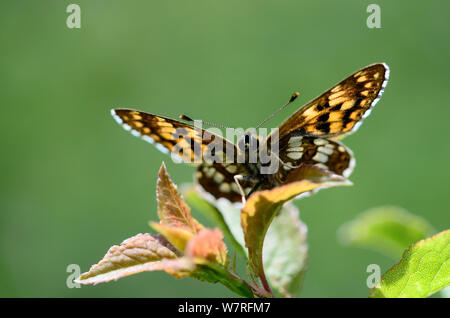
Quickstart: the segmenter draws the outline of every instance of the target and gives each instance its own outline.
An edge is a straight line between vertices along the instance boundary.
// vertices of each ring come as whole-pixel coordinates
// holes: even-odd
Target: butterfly
[[[236,144],[224,138],[220,135],[188,123],[132,109],[112,109],[111,113],[115,120],[134,135],[156,145],[159,150],[176,155],[179,159],[197,165],[196,182],[216,199],[225,198],[232,202],[239,202],[259,190],[269,189],[299,180],[304,177],[305,167],[314,166],[330,171],[346,178],[351,174],[355,163],[352,151],[338,140],[356,131],[378,101],[383,93],[389,77],[389,67],[384,63],[377,63],[366,67],[349,76],[319,96],[300,108],[280,125],[277,130],[266,138],[263,142],[253,134],[246,133]],[[259,154],[263,151],[272,155],[272,149],[278,149],[275,156],[276,169],[269,173],[261,173],[264,164],[257,160],[252,162],[248,160],[250,155],[255,152]],[[239,161],[237,157],[245,159]],[[257,146],[251,149],[252,144]],[[293,95],[291,101],[297,96]]]

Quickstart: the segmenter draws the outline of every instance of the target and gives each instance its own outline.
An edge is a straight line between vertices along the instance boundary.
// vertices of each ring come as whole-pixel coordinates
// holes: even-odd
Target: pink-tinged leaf
[[[197,234],[203,227],[192,215],[190,207],[186,203],[178,191],[177,187],[171,180],[166,170],[164,163],[162,163],[158,176],[157,187],[157,191],[158,213],[161,223],[165,225],[191,232],[193,234]]]
[[[159,235],[155,236],[148,234],[139,234],[122,242],[120,246],[112,246],[107,253],[99,263],[92,266],[88,272],[82,274],[77,281],[82,284],[96,284],[119,279],[134,274],[146,271],[151,271],[162,270],[178,278],[184,277],[188,275],[194,270],[195,266],[192,262],[184,258],[178,258],[179,252],[172,246],[165,239]]]
[[[183,228],[176,227],[160,223],[150,222],[150,226],[161,234],[175,247],[183,253],[188,242],[194,235],[193,233]]]
[[[262,249],[265,236],[274,216],[275,216],[283,204],[301,194],[320,188],[348,185],[352,184],[347,179],[322,169],[312,166],[308,166],[301,174],[309,179],[294,182],[269,190],[265,190],[254,193],[247,201],[241,212],[241,225],[244,232],[244,236],[249,255],[249,263],[255,274],[261,278],[266,289],[268,289],[268,283],[264,282],[265,278],[262,259]]]
[[[203,229],[189,241],[186,247],[185,255],[194,259],[198,259],[217,264],[224,266],[228,265],[227,264],[227,250],[226,246],[223,241],[223,236],[222,232],[218,229],[211,230],[209,229]]]

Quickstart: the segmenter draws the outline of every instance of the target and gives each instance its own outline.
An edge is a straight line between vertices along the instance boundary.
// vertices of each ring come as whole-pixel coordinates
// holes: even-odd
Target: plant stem
[[[272,299],[274,296],[274,295],[270,287],[266,277],[265,274],[262,258],[262,254],[261,252],[260,259],[260,268],[259,275],[258,275],[263,286],[265,290],[270,296]]]
[[[238,294],[245,297],[250,298],[254,297],[267,298],[272,298],[274,297],[268,285],[266,280],[267,287],[262,288],[256,284],[247,281],[235,273],[223,267],[216,264],[206,263],[200,265],[204,271],[207,271],[211,274],[217,278],[217,280],[229,289]]]
[[[268,293],[266,289],[263,289],[259,286],[253,283],[247,281],[236,274],[228,271],[229,275],[234,277],[236,279],[241,281],[252,290],[253,294],[261,298],[273,298],[273,295],[271,291]],[[269,289],[270,291],[270,286]]]
[[[262,284],[266,292],[270,294],[271,297],[274,297],[273,292],[272,292],[267,280],[263,268],[259,276]]]

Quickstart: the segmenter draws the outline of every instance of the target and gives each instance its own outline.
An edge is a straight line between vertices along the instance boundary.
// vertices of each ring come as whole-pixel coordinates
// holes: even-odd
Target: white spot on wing
[[[356,163],[354,158],[353,153],[350,149],[345,147],[341,144],[340,144],[339,148],[343,147],[343,150],[346,150],[350,156],[350,162],[348,168],[343,171],[342,175],[346,178],[348,178],[351,174],[355,166],[355,162]]]
[[[152,144],[154,143],[154,139],[146,135],[144,135],[143,134],[142,139],[147,142]]]
[[[131,129],[131,134],[137,137],[140,137],[141,135],[142,134],[138,131],[133,129],[132,131]]]
[[[317,152],[313,158],[312,159],[316,161],[324,163],[328,161],[328,156],[320,152]]]
[[[118,124],[122,125],[123,124],[123,120],[117,115],[114,109],[110,109],[112,110],[110,112],[112,116]]]
[[[303,137],[301,136],[294,136],[290,138],[288,144],[291,145],[300,145],[300,143]]]
[[[214,180],[216,183],[220,183],[224,181],[225,178],[223,174],[219,172],[216,172],[214,175]]]
[[[287,151],[290,152],[301,152],[305,149],[302,147],[291,147],[293,148],[288,148]]]
[[[320,146],[319,148],[318,146],[318,151],[327,155],[331,155],[334,151],[333,149],[326,147]]]
[[[372,105],[372,107],[375,106],[380,99],[380,97],[377,97],[377,98],[373,100],[371,107]]]
[[[210,178],[214,175],[215,171],[216,170],[212,167],[208,167],[210,168],[205,168],[204,172],[206,176]]]
[[[313,140],[314,144],[319,146],[327,144],[329,142],[326,140],[321,138],[317,138]]]
[[[155,143],[156,148],[163,153],[168,154],[169,152],[169,150],[162,145],[157,143],[156,145]]]
[[[352,131],[357,131],[361,125],[362,123],[362,121],[360,121],[356,123],[353,128]]]
[[[184,161],[182,157],[181,157],[177,154],[173,152],[170,153],[172,154],[170,154],[173,161],[173,162],[178,164],[183,162]]]
[[[229,193],[231,189],[230,185],[227,183],[222,183],[221,185],[220,183],[219,190],[224,193]]]
[[[390,69],[387,64],[383,63],[382,63],[385,68],[385,79],[382,84],[382,85],[383,90],[386,86],[390,75]]]
[[[389,66],[385,63],[382,63],[386,70],[385,73],[385,78],[388,79],[389,79],[390,74],[390,70]]]
[[[372,111],[372,109],[368,109],[363,115],[362,117],[363,119],[369,116]],[[373,103],[372,106],[374,106]]]
[[[301,152],[289,152],[287,155],[287,157],[291,158],[289,159],[297,160],[301,158],[303,153]]]
[[[228,166],[227,165],[226,170],[231,173],[236,173],[237,169],[236,165],[231,164],[231,165]]]

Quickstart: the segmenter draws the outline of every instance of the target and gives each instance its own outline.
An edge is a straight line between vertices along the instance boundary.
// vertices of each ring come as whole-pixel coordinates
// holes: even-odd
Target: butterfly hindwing
[[[278,171],[277,175],[277,179],[283,183],[287,183],[297,181],[299,177],[297,168],[307,165],[313,165],[332,172],[347,178],[352,172],[354,165],[354,159],[350,150],[338,141],[329,140],[322,138],[303,136],[294,133],[283,138],[280,142],[280,154],[281,166]]]
[[[241,175],[247,175],[249,174],[244,164],[229,164],[216,163],[212,164],[203,164],[198,167],[196,177],[197,181],[202,188],[209,193],[214,196],[214,199],[225,198],[232,202],[241,202],[242,197],[237,184],[235,181],[234,176],[238,174]],[[252,184],[245,181],[240,182],[243,192],[248,194],[252,188]]]

